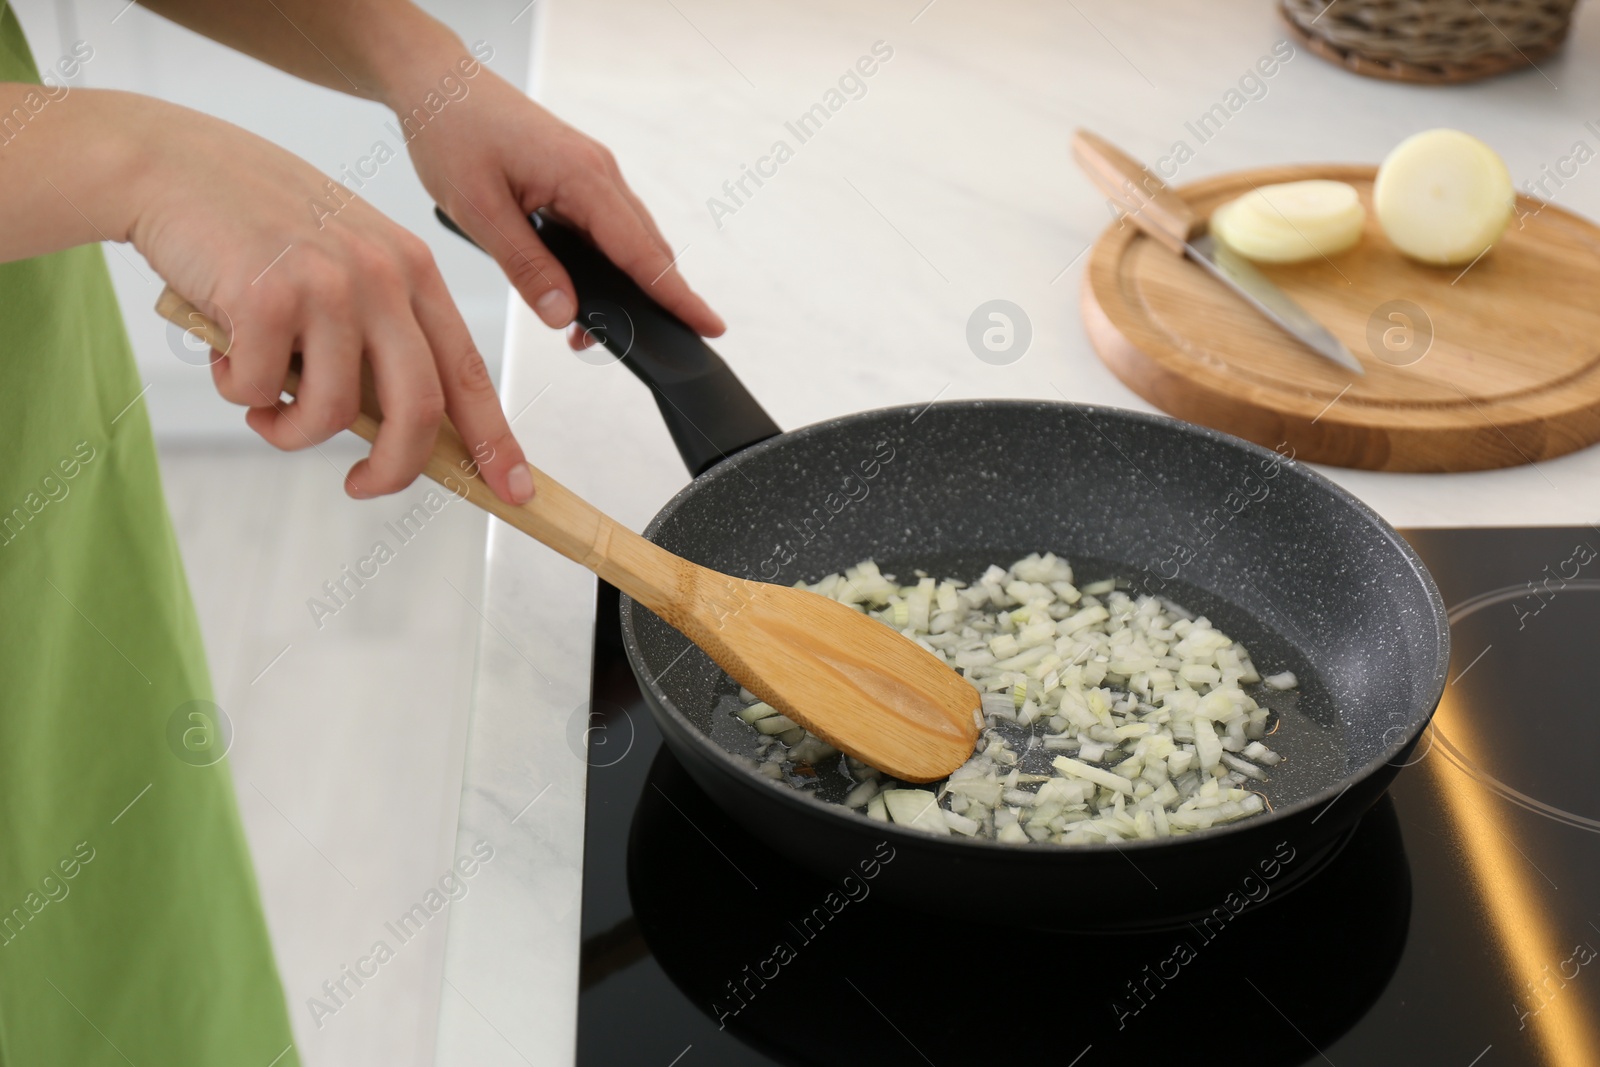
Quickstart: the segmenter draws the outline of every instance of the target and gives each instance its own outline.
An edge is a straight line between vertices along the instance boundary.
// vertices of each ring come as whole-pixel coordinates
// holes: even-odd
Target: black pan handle
[[[537,212],[529,216],[544,244],[569,273],[578,295],[577,321],[650,388],[674,442],[690,473],[695,476],[737,451],[782,432],[724,362],[693,330],[660,305],[575,229]],[[438,207],[434,213],[447,228],[471,242],[469,237]]]

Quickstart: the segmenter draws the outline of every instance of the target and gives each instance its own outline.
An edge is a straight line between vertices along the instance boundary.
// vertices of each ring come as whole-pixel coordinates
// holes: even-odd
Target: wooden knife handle
[[[536,495],[523,506],[503,502],[479,475],[478,461],[447,417],[443,419],[423,473],[452,493],[503,520],[587,568],[652,609],[664,609],[681,599],[681,561],[622,525],[529,463]],[[168,286],[159,297],[155,308],[164,318],[226,354],[233,341],[228,332]],[[349,429],[371,443],[376,440],[383,418],[368,366],[363,362],[361,410]],[[295,395],[299,385],[298,356],[287,375],[282,391]]]
[[[1094,133],[1079,128],[1074,134],[1071,147],[1074,159],[1098,189],[1116,201],[1142,231],[1174,252],[1182,254],[1186,244],[1204,229],[1204,221],[1193,212],[1182,198],[1145,167]]]

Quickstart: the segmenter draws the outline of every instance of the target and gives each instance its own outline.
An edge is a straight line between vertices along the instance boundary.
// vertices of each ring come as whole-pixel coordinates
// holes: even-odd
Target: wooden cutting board
[[[1127,386],[1166,412],[1316,462],[1381,471],[1465,471],[1509,466],[1556,457],[1600,441],[1600,227],[1560,208],[1522,196],[1503,240],[1471,267],[1435,268],[1403,258],[1385,238],[1370,207],[1374,166],[1309,164],[1232,173],[1177,189],[1199,216],[1259,185],[1316,178],[1345,181],[1356,187],[1369,211],[1365,235],[1355,247],[1332,258],[1260,269],[1343,341],[1367,369],[1361,378],[1310,352],[1197,265],[1171,252],[1127,222],[1108,228],[1092,249],[1081,298],[1085,327],[1098,354]]]

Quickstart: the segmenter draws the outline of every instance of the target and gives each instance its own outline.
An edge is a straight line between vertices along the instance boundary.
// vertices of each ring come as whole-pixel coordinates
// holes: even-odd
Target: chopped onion
[[[1268,748],[1259,741],[1253,741],[1243,750],[1242,755],[1248,758],[1270,766],[1278,763],[1282,757]]]
[[[781,734],[798,727],[793,721],[782,715],[776,713],[759,717],[753,724],[762,734],[772,735]]]
[[[878,782],[873,778],[856,785],[845,797],[841,803],[848,808],[857,808],[865,806],[875,795],[878,789]]]
[[[1129,795],[1133,794],[1133,784],[1129,779],[1100,768],[1064,756],[1055,758],[1052,765],[1063,774],[1082,778],[1116,791]]]
[[[754,723],[758,720],[779,714],[775,708],[763,702],[758,701],[737,712],[740,718],[749,723]]]
[[[922,644],[964,675],[981,695],[974,716],[982,734],[972,759],[932,788],[911,788],[838,751],[745,691],[738,717],[759,732],[757,772],[883,821],[933,834],[991,838],[1010,843],[1093,844],[1184,835],[1264,811],[1264,797],[1243,787],[1264,781],[1282,757],[1264,744],[1271,714],[1242,687],[1259,683],[1267,691],[1294,689],[1299,682],[1290,670],[1261,676],[1247,650],[1208,622],[1165,600],[1120,590],[1111,578],[1076,586],[1068,561],[1049,554],[1028,556],[1007,569],[992,566],[972,585],[918,574],[914,584],[902,585],[868,561],[804,588],[856,606]]]
[[[1224,753],[1221,757],[1221,761],[1229,767],[1250,778],[1260,780],[1265,780],[1267,776],[1265,771],[1243,759],[1230,753]]]
[[[950,832],[934,793],[919,789],[889,789],[880,794],[887,808],[890,818],[897,824],[942,835]]]
[[[974,836],[981,828],[981,824],[977,821],[946,809],[942,814],[945,821],[949,828],[967,836]]]

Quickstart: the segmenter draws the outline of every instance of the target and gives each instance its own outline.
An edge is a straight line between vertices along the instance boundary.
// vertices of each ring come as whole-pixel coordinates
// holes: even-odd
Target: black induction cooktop
[[[1006,1061],[1077,1067],[1137,1063],[1490,1067],[1600,1067],[1600,530],[1581,527],[1408,530],[1452,611],[1452,677],[1435,719],[1394,786],[1315,876],[1223,924],[1132,935],[1059,935],[1000,918],[1050,906],[1025,884],[997,884],[970,924],[926,917],[873,900],[866,880],[839,887],[795,869],[722,815],[662,746],[619,644],[615,592],[602,585],[596,632],[585,839],[577,1063],[697,1067],[736,1064],[974,1065]],[[826,922],[807,921],[827,899]]]

